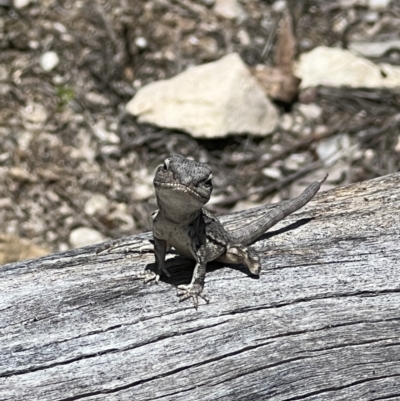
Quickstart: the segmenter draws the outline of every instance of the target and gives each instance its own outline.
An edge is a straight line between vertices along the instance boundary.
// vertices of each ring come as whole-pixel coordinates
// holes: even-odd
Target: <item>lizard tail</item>
[[[314,182],[307,187],[299,196],[293,199],[276,204],[276,207],[268,211],[258,219],[243,228],[229,232],[231,239],[238,243],[246,246],[252,243],[270,228],[286,217],[299,209],[308,203],[315,195],[319,190],[322,184],[328,176],[328,173],[322,180]]]

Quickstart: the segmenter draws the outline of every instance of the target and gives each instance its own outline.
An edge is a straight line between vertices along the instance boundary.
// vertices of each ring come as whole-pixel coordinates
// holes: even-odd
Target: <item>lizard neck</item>
[[[182,212],[180,209],[179,211],[171,209],[164,209],[160,208],[159,215],[161,217],[169,222],[174,224],[177,225],[188,225],[196,219],[200,215],[201,211],[201,209],[195,211],[189,212]]]
[[[198,204],[196,204],[190,201],[190,198],[175,196],[167,197],[161,196],[157,196],[157,202],[159,209],[159,216],[164,219],[171,223],[178,225],[187,225],[197,218],[201,213],[202,207]]]

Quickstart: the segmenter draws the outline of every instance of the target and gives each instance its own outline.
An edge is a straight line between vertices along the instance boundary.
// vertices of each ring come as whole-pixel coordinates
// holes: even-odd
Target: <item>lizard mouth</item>
[[[160,188],[166,189],[168,190],[172,190],[184,195],[188,195],[197,198],[195,199],[200,199],[203,201],[208,201],[209,199],[210,198],[202,195],[198,192],[194,190],[183,184],[175,183],[168,183],[157,181],[154,180],[154,185]]]

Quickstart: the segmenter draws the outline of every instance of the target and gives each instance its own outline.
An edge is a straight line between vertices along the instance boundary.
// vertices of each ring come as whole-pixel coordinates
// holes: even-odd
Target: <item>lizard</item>
[[[230,264],[244,264],[253,275],[259,275],[261,271],[261,262],[256,250],[248,246],[270,228],[284,218],[302,207],[310,201],[318,191],[328,175],[322,181],[316,181],[307,187],[302,194],[291,200],[280,203],[273,210],[269,209],[260,219],[245,226],[229,232],[215,216],[203,207],[210,199],[213,187],[212,182],[212,169],[208,164],[192,160],[178,154],[174,154],[164,160],[164,163],[157,167],[153,182],[155,189],[157,204],[159,209],[152,214],[155,261],[155,270],[147,268],[140,276],[147,282],[154,280],[157,284],[162,274],[170,275],[165,266],[165,255],[173,246],[178,254],[191,258],[196,262],[191,282],[187,285],[178,285],[178,295],[181,301],[191,298],[197,310],[199,297],[208,303],[210,299],[203,293],[207,262],[214,261]]]

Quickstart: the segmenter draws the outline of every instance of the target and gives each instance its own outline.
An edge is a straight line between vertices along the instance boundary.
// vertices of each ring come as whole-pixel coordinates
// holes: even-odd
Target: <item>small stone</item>
[[[241,45],[245,46],[249,46],[251,43],[251,39],[247,31],[243,29],[241,29],[237,34],[237,36],[241,44]]]
[[[84,206],[84,210],[86,214],[92,216],[98,214],[104,214],[107,212],[109,203],[108,204],[108,200],[105,195],[98,193],[93,195],[92,195],[85,204]]]
[[[105,96],[102,95],[95,92],[87,92],[85,96],[88,101],[93,104],[105,106],[109,105],[109,99]]]
[[[287,6],[287,4],[285,0],[278,0],[274,2],[272,6],[272,10],[277,13],[281,13],[286,10]]]
[[[304,115],[306,119],[310,120],[314,120],[319,118],[322,114],[322,108],[316,104],[311,103],[309,104],[305,104],[299,103],[298,108],[299,112]]]
[[[105,240],[104,236],[98,231],[88,227],[80,227],[71,231],[69,238],[69,242],[72,248],[77,248],[95,244],[102,242]]]
[[[21,9],[27,6],[32,1],[30,0],[14,0],[13,3],[15,8],[20,9]]]
[[[285,131],[291,131],[292,128],[294,124],[294,120],[292,115],[288,113],[281,115],[281,117],[279,123],[280,128],[284,130]]]
[[[378,21],[379,17],[379,13],[375,11],[368,11],[363,17],[364,21],[368,23],[374,23]]]
[[[277,168],[273,167],[268,167],[263,169],[262,170],[262,174],[267,177],[275,180],[279,180],[282,176],[282,175],[281,171]]]
[[[397,143],[395,147],[395,151],[399,153],[400,153],[400,136],[399,134],[397,141]]]
[[[112,144],[119,144],[120,142],[120,137],[106,128],[106,124],[104,120],[99,120],[97,123],[92,126],[93,132],[98,139],[103,142],[106,142]]]
[[[135,43],[138,48],[144,49],[148,46],[148,42],[147,41],[144,37],[138,37],[135,39]]]
[[[387,9],[391,1],[392,0],[368,0],[368,6],[370,9],[379,11],[383,11]]]
[[[44,71],[50,71],[56,67],[59,63],[59,59],[58,54],[52,51],[50,51],[43,54],[40,59],[40,64]]]
[[[239,21],[244,21],[247,17],[247,15],[240,4],[239,4],[237,0],[216,0],[213,9],[216,14],[221,17],[228,19],[235,19]]]

